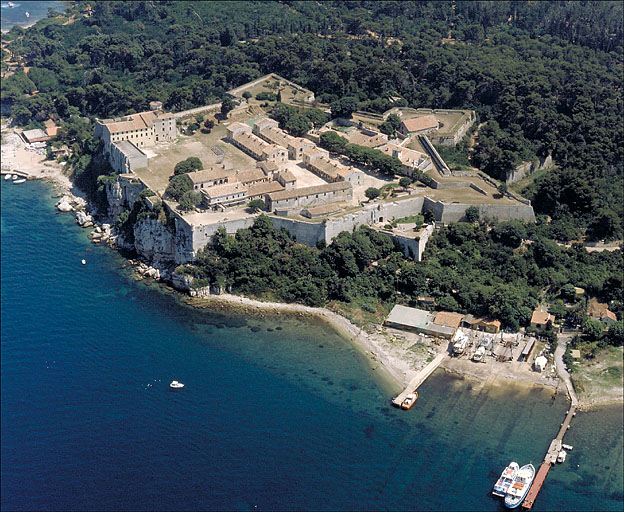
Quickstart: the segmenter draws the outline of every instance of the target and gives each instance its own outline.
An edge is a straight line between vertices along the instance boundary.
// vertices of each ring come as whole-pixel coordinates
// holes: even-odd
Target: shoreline
[[[262,316],[267,313],[277,315],[311,316],[327,323],[366,357],[374,370],[381,369],[380,377],[399,393],[416,374],[438,353],[447,351],[446,343],[437,344],[433,343],[423,344],[420,354],[412,350],[416,338],[413,334],[378,326],[377,332],[368,332],[352,323],[348,318],[330,309],[278,302],[266,302],[242,296],[229,294],[198,296],[193,297],[177,289],[166,279],[160,279],[173,291],[180,294],[183,301],[189,306],[204,309],[211,306]],[[488,370],[485,374],[481,366],[463,359],[452,358],[443,362],[439,369],[461,377],[480,389],[486,386],[502,387],[510,383],[525,387],[555,388],[559,393],[559,388],[567,395],[564,384],[559,378],[548,381],[539,374],[528,371],[519,371],[512,366],[493,366],[498,363],[488,361]],[[18,168],[12,167],[27,175],[29,179],[40,179],[50,183],[79,207],[67,212],[74,214],[85,206],[89,209],[85,194],[77,188],[57,162],[45,160],[44,156],[37,160],[33,155],[28,155],[20,139],[21,152],[11,146],[12,154],[7,154],[3,143],[3,162],[17,160]],[[609,396],[602,398],[579,399],[579,410],[589,410],[604,406],[622,405],[622,400]],[[104,225],[105,219],[93,224],[97,229]],[[10,164],[2,169],[3,175],[11,171]],[[146,265],[128,260],[135,267]],[[19,137],[14,129],[8,129],[9,133]],[[5,134],[2,142],[6,142]]]

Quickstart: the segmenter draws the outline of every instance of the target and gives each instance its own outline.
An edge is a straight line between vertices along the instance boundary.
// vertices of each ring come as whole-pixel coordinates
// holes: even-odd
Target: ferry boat
[[[504,497],[512,483],[519,469],[519,465],[515,462],[511,462],[503,471],[500,477],[494,486],[492,493],[497,496]]]
[[[409,409],[413,406],[416,401],[418,397],[418,393],[414,392],[407,395],[401,405],[401,409],[405,409],[405,410]]]
[[[180,389],[184,387],[184,384],[175,380],[170,383],[170,388],[175,389]]]
[[[505,507],[512,509],[517,508],[522,503],[528,492],[535,476],[535,468],[531,463],[523,466],[519,469],[510,486],[505,497]]]

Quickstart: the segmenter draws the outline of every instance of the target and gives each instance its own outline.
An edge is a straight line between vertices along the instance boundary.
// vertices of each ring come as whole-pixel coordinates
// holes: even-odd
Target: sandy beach
[[[15,128],[7,128],[3,126],[1,152],[2,174],[16,172],[30,179],[43,179],[52,183],[58,188],[71,193],[75,196],[84,198],[84,194],[74,185],[68,176],[64,166],[55,161],[46,160],[45,150],[30,150]]]

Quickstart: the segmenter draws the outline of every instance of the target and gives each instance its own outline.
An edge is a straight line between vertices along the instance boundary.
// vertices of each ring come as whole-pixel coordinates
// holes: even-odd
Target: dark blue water
[[[405,413],[387,405],[394,390],[364,356],[323,324],[284,318],[252,318],[191,309],[166,290],[132,281],[116,252],[92,245],[70,215],[55,215],[51,189],[41,182],[16,185],[2,181],[1,226],[1,502],[3,510],[298,510],[302,509],[449,510],[501,510],[501,504],[489,496],[490,487],[508,461],[539,463],[566,410],[566,401],[538,388],[479,389],[456,377],[438,372],[421,387],[417,406]],[[576,446],[565,464],[552,470],[534,510],[622,510],[622,416],[619,407],[578,415],[566,441]],[[187,385],[176,393],[167,388],[173,378]]]
[[[9,7],[7,0],[0,1],[1,17],[1,27],[2,31],[9,30],[15,25],[24,26],[32,25],[41,19],[47,17],[49,7],[57,12],[63,12],[70,2],[58,1],[41,1],[13,0],[14,7]],[[27,11],[30,15],[30,17],[25,16]]]

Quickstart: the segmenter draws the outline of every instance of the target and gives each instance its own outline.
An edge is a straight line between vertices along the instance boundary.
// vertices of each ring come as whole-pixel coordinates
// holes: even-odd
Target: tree
[[[317,108],[311,108],[306,111],[303,115],[308,118],[315,128],[319,128],[329,121],[329,117],[326,113],[321,110]]]
[[[583,331],[586,336],[592,341],[598,340],[602,334],[604,326],[601,322],[587,317],[583,323]]]
[[[215,122],[211,119],[206,119],[203,124],[204,124],[204,128],[206,132],[206,133],[210,133],[210,132],[214,126]]]
[[[242,97],[247,100],[252,97],[252,95],[249,91],[245,91],[242,93]]]
[[[369,200],[373,200],[380,196],[380,190],[376,188],[372,187],[370,187],[365,190],[365,195]]]
[[[594,240],[599,240],[603,239],[607,240],[620,238],[622,235],[622,225],[620,219],[614,211],[610,209],[601,209],[598,213],[597,217],[593,220],[589,227],[591,234],[591,238]]]
[[[192,182],[186,174],[182,174],[175,176],[171,177],[170,182],[168,186],[165,191],[165,194],[175,200],[179,200],[183,194],[191,190],[192,190]]]
[[[388,118],[380,127],[380,131],[385,134],[390,136],[394,135],[396,131],[400,127],[401,119],[395,114],[391,114]]]
[[[609,328],[607,335],[607,339],[609,344],[615,346],[622,346],[624,343],[624,321],[620,320],[621,321],[614,322]]]
[[[479,209],[475,206],[471,206],[467,208],[465,212],[465,216],[468,222],[473,223],[478,222],[480,218],[480,216]]]
[[[264,209],[265,207],[265,203],[263,200],[259,199],[255,199],[253,200],[252,200],[248,203],[248,207],[254,211],[259,211]]]
[[[399,184],[402,188],[406,189],[410,186],[412,182],[411,178],[407,177],[403,177],[399,179]]]
[[[332,115],[332,118],[342,118],[351,119],[352,113],[357,110],[359,105],[359,101],[355,97],[349,96],[345,96],[331,103],[330,107]]]
[[[326,149],[331,152],[338,153],[344,153],[346,146],[347,148],[348,141],[344,137],[340,136],[337,132],[331,131],[326,131],[320,135],[320,141],[319,143],[322,148]]]
[[[233,101],[229,96],[225,96],[222,100],[221,105],[221,113],[224,117],[228,117],[229,112],[235,108],[235,105]]]
[[[175,176],[201,170],[203,169],[203,165],[200,159],[196,157],[189,157],[182,161],[178,162],[174,168],[174,174]]]
[[[504,182],[502,183],[501,183],[497,186],[497,190],[499,193],[502,198],[507,192],[508,190],[508,187],[506,183]]]
[[[301,137],[307,133],[312,127],[311,121],[304,115],[296,114],[291,117],[285,122],[284,129],[292,135],[296,137]]]
[[[201,195],[198,191],[192,190],[188,190],[182,194],[179,200],[179,209],[183,211],[189,211],[200,205],[202,199]]]
[[[429,208],[423,210],[423,215],[425,223],[430,224],[434,223],[436,220],[435,214],[433,210]]]

